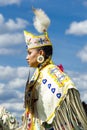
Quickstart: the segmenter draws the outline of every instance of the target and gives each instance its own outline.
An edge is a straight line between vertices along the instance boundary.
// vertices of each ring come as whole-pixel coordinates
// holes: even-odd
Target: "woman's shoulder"
[[[50,78],[55,79],[62,78],[62,79],[66,77],[65,75],[66,75],[57,65],[53,64],[50,64],[46,66],[42,71],[42,72],[44,75],[48,75],[48,77],[52,77]]]
[[[63,73],[63,70],[58,66],[54,64],[50,64],[48,65],[42,70],[48,73],[49,71],[50,75],[52,73],[60,72],[58,73]]]
[[[44,69],[42,73],[43,73],[44,77],[45,77],[51,81],[52,81],[59,85],[60,86],[62,86],[67,83],[72,84],[71,78],[64,72],[60,69],[61,68],[54,64],[50,64],[48,65],[47,65],[45,69]]]

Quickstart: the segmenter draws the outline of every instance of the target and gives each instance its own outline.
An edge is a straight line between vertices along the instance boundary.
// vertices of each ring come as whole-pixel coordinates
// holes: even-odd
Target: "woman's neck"
[[[39,64],[38,69],[40,70],[49,64],[52,64],[53,63],[51,59],[52,58],[50,58],[46,59],[42,64]]]

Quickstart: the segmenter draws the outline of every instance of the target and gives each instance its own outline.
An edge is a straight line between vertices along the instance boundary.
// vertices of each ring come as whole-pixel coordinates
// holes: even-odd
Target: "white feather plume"
[[[33,11],[35,15],[34,19],[34,23],[33,23],[35,28],[36,28],[37,31],[41,33],[45,31],[47,31],[48,28],[50,24],[50,20],[48,16],[46,14],[42,9],[37,9],[33,8]]]

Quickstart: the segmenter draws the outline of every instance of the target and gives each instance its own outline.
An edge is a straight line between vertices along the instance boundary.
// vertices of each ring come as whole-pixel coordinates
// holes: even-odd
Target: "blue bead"
[[[61,93],[57,93],[56,95],[59,99],[61,97]]]
[[[51,88],[51,84],[48,84],[48,88],[50,89]]]
[[[43,84],[46,84],[47,80],[48,79],[44,79],[42,80]]]
[[[52,93],[55,93],[55,90],[57,89],[53,88],[51,89]]]

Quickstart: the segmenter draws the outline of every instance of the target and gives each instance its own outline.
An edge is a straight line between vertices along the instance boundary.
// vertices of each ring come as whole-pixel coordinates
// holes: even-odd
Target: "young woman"
[[[42,10],[35,10],[34,8],[34,12],[36,16],[36,18],[35,22],[40,21],[41,25],[41,27],[39,23],[38,29],[39,27],[42,31],[43,29],[44,34],[39,36],[36,36],[24,30],[24,34],[27,47],[27,51],[28,53],[26,59],[31,68],[32,67],[36,68],[35,72],[30,80],[28,77],[28,79],[25,91],[25,112],[23,118],[24,123],[20,130],[87,130],[87,118],[81,102],[79,93],[74,84],[71,80],[68,75],[64,73],[61,69],[52,62],[52,53],[53,49],[52,48],[52,44],[49,38],[46,30],[47,26],[47,23],[49,23],[49,20]],[[43,23],[42,18],[46,21],[43,25],[42,23]],[[36,22],[35,25],[37,25]],[[41,15],[41,20],[40,18]],[[44,27],[45,24],[45,29]]]

